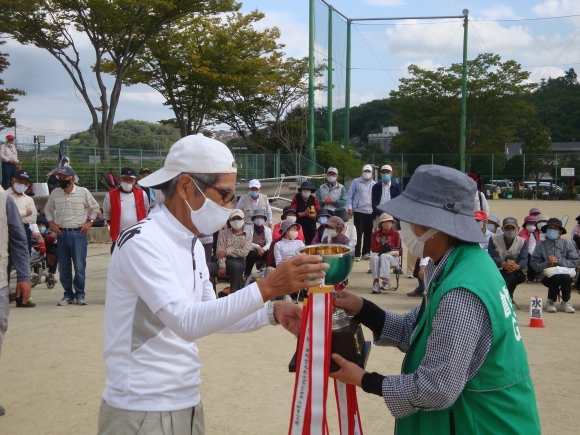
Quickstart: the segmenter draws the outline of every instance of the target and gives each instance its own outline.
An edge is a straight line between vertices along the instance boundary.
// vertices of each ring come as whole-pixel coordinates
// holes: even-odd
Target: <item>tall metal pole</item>
[[[468,17],[469,11],[465,9],[463,10],[464,20],[464,30],[463,53],[462,85],[461,117],[460,146],[460,170],[465,173],[465,160],[466,138],[466,128],[467,106],[467,55],[468,33]]]
[[[344,146],[348,148],[350,141],[350,103],[351,81],[351,20],[347,20],[347,32],[346,67],[345,99],[344,122]]]
[[[328,56],[327,65],[327,138],[328,142],[333,142],[333,7],[329,5],[328,11],[329,15],[328,22],[328,51],[327,58]]]
[[[314,95],[314,37],[315,15],[314,0],[310,0],[309,5],[309,80],[308,101],[309,105],[308,122],[308,157],[309,161],[308,166],[309,173],[313,175],[314,169],[313,161],[314,141],[314,122],[315,118]]]

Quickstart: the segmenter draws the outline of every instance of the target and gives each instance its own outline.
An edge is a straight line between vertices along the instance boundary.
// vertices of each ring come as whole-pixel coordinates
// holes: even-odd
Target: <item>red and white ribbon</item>
[[[362,427],[356,394],[356,386],[348,384],[345,384],[335,379],[334,384],[338,410],[339,419],[340,435],[363,435]]]

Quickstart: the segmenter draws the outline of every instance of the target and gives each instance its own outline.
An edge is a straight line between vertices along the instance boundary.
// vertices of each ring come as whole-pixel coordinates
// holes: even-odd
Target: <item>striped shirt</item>
[[[13,144],[4,143],[0,148],[0,159],[5,162],[14,161],[12,162],[19,163],[16,146]]]
[[[44,210],[48,221],[52,221],[64,228],[77,228],[87,222],[87,215],[90,215],[90,219],[95,219],[99,211],[99,205],[92,195],[86,188],[80,187],[75,185],[70,193],[66,194],[61,188],[56,188],[50,195]]]

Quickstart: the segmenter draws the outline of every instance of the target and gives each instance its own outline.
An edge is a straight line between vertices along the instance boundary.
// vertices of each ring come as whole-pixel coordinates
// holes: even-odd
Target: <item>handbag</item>
[[[576,269],[574,268],[570,268],[559,266],[555,266],[553,267],[545,268],[543,272],[545,276],[549,278],[555,275],[560,274],[567,274],[571,277],[573,278],[576,274]]]

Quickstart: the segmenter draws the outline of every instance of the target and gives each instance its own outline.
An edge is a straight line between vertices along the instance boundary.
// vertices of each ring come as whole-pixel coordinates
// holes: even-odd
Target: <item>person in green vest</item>
[[[356,385],[365,391],[382,397],[392,415],[397,419],[395,433],[399,435],[446,434],[484,435],[507,434],[536,435],[541,433],[535,395],[526,354],[514,308],[504,281],[492,259],[478,244],[485,240],[480,228],[473,218],[473,199],[477,186],[456,169],[433,165],[423,165],[417,169],[402,194],[381,206],[383,211],[401,219],[401,237],[410,252],[417,257],[430,257],[431,261],[425,268],[426,293],[421,305],[403,315],[384,310],[372,303],[346,291],[339,291],[334,305],[344,309],[373,331],[375,345],[398,347],[405,355],[401,375],[385,376],[367,371],[335,354],[331,356],[342,368],[330,375],[343,382]]]

